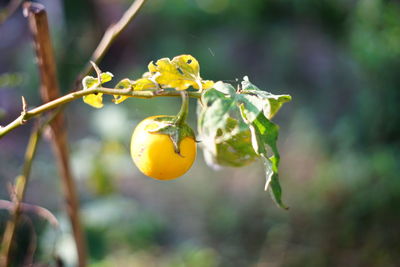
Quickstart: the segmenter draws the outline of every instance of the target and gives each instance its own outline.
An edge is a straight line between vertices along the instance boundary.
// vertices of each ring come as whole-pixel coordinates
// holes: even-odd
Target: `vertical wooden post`
[[[79,202],[75,184],[70,167],[66,128],[63,114],[60,112],[54,120],[50,123],[52,147],[57,158],[57,162],[62,181],[65,201],[67,212],[71,222],[74,237],[76,243],[79,266],[82,267],[86,265],[86,249],[84,235],[80,221],[79,210]],[[59,97],[60,94],[52,45],[50,37],[47,15],[46,11],[43,5],[26,1],[24,4],[24,13],[28,18],[31,31],[33,36],[41,82],[40,92],[43,102],[48,102]]]

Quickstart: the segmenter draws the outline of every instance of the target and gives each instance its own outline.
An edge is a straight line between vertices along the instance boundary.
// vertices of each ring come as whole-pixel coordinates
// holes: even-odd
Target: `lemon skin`
[[[147,176],[159,180],[169,180],[177,178],[186,173],[191,167],[196,157],[196,143],[194,139],[195,138],[187,137],[182,140],[180,144],[180,154],[176,153],[174,150],[173,142],[168,135],[148,132],[150,130],[155,130],[158,126],[154,119],[161,116],[154,116],[145,119],[137,125],[132,135],[130,150],[133,161],[140,171]]]

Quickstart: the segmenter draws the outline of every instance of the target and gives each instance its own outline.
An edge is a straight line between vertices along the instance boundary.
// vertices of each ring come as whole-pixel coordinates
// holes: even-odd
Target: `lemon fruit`
[[[178,151],[174,148],[174,143],[168,134],[158,133],[157,130],[160,126],[160,121],[170,118],[170,116],[153,116],[145,119],[139,123],[132,134],[130,151],[133,161],[140,171],[147,176],[159,180],[169,180],[177,178],[186,173],[191,167],[196,157],[196,142],[194,136],[186,136],[178,142]]]

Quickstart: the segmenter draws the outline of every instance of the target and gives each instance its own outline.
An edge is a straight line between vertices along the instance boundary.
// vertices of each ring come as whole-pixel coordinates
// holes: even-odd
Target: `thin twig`
[[[123,15],[119,21],[109,27],[105,32],[102,38],[97,47],[91,56],[90,61],[97,63],[102,59],[115,39],[120,35],[123,31],[135,17],[138,13],[138,12],[147,0],[135,0],[131,5],[126,11]],[[84,68],[78,76],[75,82],[75,89],[77,90],[82,89],[81,81],[84,77],[88,75],[93,68],[92,64],[89,61]]]
[[[24,14],[29,17],[31,28],[35,39],[42,84],[41,91],[42,97],[46,103],[30,111],[27,110],[27,104],[23,97],[23,109],[20,116],[14,121],[5,127],[0,127],[0,138],[9,132],[18,127],[30,119],[46,111],[59,107],[71,101],[86,95],[102,91],[106,94],[117,94],[114,89],[104,88],[96,89],[91,92],[88,90],[80,94],[74,93],[58,98],[58,86],[54,58],[52,50],[47,21],[47,15],[42,5],[28,2],[24,4]],[[68,207],[67,211],[70,216],[78,251],[79,262],[79,266],[84,266],[86,262],[85,258],[85,249],[82,232],[79,221],[78,210],[79,210],[77,196],[69,168],[66,137],[62,114],[58,109],[48,122],[52,121],[51,126],[53,133],[54,146],[59,160],[59,165],[63,178]],[[122,18],[115,24],[108,28],[98,46],[92,55],[91,61],[99,62],[111,45],[114,40],[126,27],[135,16],[146,0],[136,0],[124,14]],[[25,204],[22,203],[26,188],[28,176],[30,172],[30,167],[35,153],[41,130],[37,129],[32,134],[27,150],[27,155],[31,158],[25,160],[22,184],[18,186],[16,196],[17,201],[15,207],[15,215],[18,216],[21,209]],[[6,230],[4,237],[8,245],[2,247],[6,252],[6,261],[9,260],[8,254],[10,254],[13,236],[15,232],[16,223],[11,223],[10,230]],[[177,96],[177,94],[169,93],[164,95],[151,92],[134,93],[130,92],[122,92],[123,94],[134,97],[149,98],[157,96]],[[77,81],[78,85],[77,88],[81,88],[80,80],[91,71],[91,66],[88,64],[78,77]],[[12,1],[16,3],[21,1]],[[7,266],[8,262],[4,265]]]
[[[23,203],[29,179],[32,163],[36,153],[37,146],[44,128],[54,119],[61,109],[53,111],[51,115],[39,126],[36,126],[32,131],[26,150],[22,174],[17,177],[13,187],[10,183],[9,187],[10,197],[11,201],[0,200],[0,209],[8,209],[11,213],[11,218],[6,227],[2,242],[2,249],[0,257],[0,266],[5,266],[9,265],[11,256],[11,249],[15,235],[16,228],[19,222],[19,217],[22,212],[32,212],[49,221],[54,227],[59,228],[59,223],[55,216],[48,210],[40,206]]]
[[[22,203],[23,197],[18,203],[20,211],[33,213],[46,220],[54,227],[58,228],[59,227],[59,223],[55,216],[47,209],[43,207],[26,203]],[[17,204],[11,201],[3,200],[0,199],[0,209],[3,209],[11,211],[11,212],[16,209]]]
[[[2,251],[0,259],[1,266],[9,266],[11,258],[11,249],[15,235],[16,229],[21,211],[21,204],[24,198],[33,160],[37,149],[37,145],[41,135],[41,128],[35,128],[32,133],[29,140],[26,150],[23,168],[22,174],[17,177],[15,185],[15,204],[12,210],[11,220],[7,223],[2,242]]]
[[[11,0],[7,6],[2,10],[0,12],[0,25],[2,24],[9,18],[13,15],[18,8],[22,2],[22,0]]]
[[[121,89],[105,88],[96,88],[74,92],[68,94],[49,102],[27,111],[23,114],[7,125],[3,127],[0,127],[0,138],[1,138],[13,130],[24,124],[20,121],[27,121],[45,112],[53,109],[63,105],[87,95],[92,94],[101,93],[109,95],[113,95],[128,96],[136,98],[142,98],[169,97],[180,97],[181,95],[179,91],[157,91],[151,90],[137,91],[133,91],[130,89]],[[189,96],[193,98],[200,98],[202,93],[190,91],[192,92],[188,92]]]

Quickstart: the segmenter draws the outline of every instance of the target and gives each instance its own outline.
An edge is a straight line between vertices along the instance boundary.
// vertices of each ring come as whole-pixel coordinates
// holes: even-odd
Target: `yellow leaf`
[[[158,88],[158,84],[154,82],[148,78],[141,78],[135,81],[134,80],[133,86],[133,90],[136,91],[147,90],[152,89],[156,89]]]
[[[93,107],[97,108],[101,108],[103,107],[102,98],[103,93],[100,93],[96,94],[91,94],[83,97],[83,101],[87,104],[91,105]]]
[[[174,88],[177,90],[185,90],[191,86],[196,89],[204,90],[204,83],[201,78],[199,73],[200,69],[199,63],[193,56],[189,55],[182,55],[173,58],[172,61],[168,58],[163,58],[159,60],[155,63],[151,62],[148,66],[149,71],[153,74],[154,80],[164,88]],[[206,86],[211,86],[208,82]]]
[[[116,104],[119,104],[126,100],[129,96],[114,96],[114,100],[112,101]]]
[[[141,78],[135,81],[131,81],[128,79],[123,80],[115,87],[120,88],[128,88],[128,86],[132,88],[133,88],[134,91],[148,90],[153,89],[157,89],[158,85],[154,82],[151,80],[147,78]],[[131,96],[119,96],[115,95],[114,98],[114,103],[117,104],[121,103]]]
[[[205,90],[212,88],[214,86],[214,82],[210,80],[203,80],[201,81],[202,85],[202,89]]]
[[[114,87],[117,89],[132,89],[133,83],[134,82],[127,78],[122,80]],[[116,104],[118,104],[122,102],[128,98],[128,96],[126,96],[114,95],[114,100],[112,101]]]

